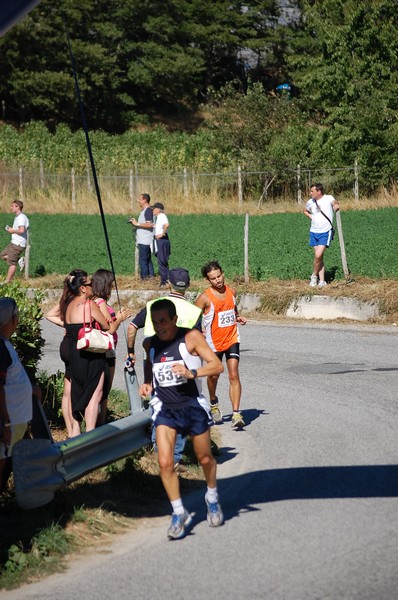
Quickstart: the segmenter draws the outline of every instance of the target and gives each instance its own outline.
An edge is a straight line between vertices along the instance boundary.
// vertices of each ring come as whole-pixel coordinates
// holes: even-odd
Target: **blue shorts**
[[[311,231],[310,230],[309,245],[311,247],[318,246],[323,245],[321,246],[329,247],[331,242],[332,235],[332,231],[331,228],[328,232],[320,233],[315,233]]]
[[[198,406],[189,406],[178,408],[167,407],[163,404],[157,413],[155,404],[154,408],[154,414],[152,418],[155,428],[159,425],[165,425],[175,430],[183,436],[189,435],[193,436],[202,434],[208,430],[213,423],[212,417],[209,415],[207,401],[203,398],[205,404],[201,405],[198,400]]]
[[[222,361],[223,356],[225,355],[227,361],[230,359],[237,359],[239,362],[240,356],[240,345],[239,343],[235,343],[226,350],[220,352],[216,351],[215,353],[220,360]]]

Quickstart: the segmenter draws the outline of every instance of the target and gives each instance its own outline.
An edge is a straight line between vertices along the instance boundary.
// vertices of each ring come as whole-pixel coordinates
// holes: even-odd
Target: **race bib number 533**
[[[224,327],[228,327],[234,325],[236,321],[236,314],[234,309],[229,309],[231,310],[223,311],[218,313],[218,327],[222,328]]]
[[[153,363],[153,373],[160,387],[166,387],[180,385],[187,382],[186,378],[180,375],[176,375],[172,370],[172,366],[177,363],[184,364],[183,360],[179,361],[175,361],[166,363]]]

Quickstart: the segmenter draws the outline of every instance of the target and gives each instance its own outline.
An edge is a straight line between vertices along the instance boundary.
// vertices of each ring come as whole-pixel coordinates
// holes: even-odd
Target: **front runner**
[[[224,274],[221,267],[217,261],[211,261],[201,269],[202,274],[212,285],[202,293],[194,303],[203,310],[202,325],[205,332],[207,342],[211,348],[221,360],[225,353],[230,384],[229,393],[233,411],[232,418],[232,427],[237,428],[245,427],[245,423],[240,411],[241,385],[239,374],[240,340],[237,322],[245,326],[247,319],[238,315],[236,303],[236,291],[225,284]],[[207,382],[210,397],[211,411],[214,422],[218,423],[222,422],[222,416],[219,406],[216,391],[219,375],[208,376]]]
[[[222,363],[209,347],[201,333],[197,330],[177,327],[176,307],[171,300],[162,299],[153,303],[150,308],[155,335],[144,340],[143,345],[146,355],[144,366],[144,377],[145,383],[140,386],[140,394],[144,397],[152,394],[153,421],[156,428],[156,440],[161,479],[173,509],[172,521],[168,530],[168,538],[179,539],[185,535],[185,527],[191,523],[192,518],[181,501],[178,476],[174,469],[174,449],[177,433],[191,436],[194,450],[198,460],[202,467],[207,484],[205,499],[207,507],[207,521],[212,528],[223,524],[223,516],[218,499],[216,476],[216,462],[212,454],[210,444],[210,427],[212,420],[207,402],[201,392],[201,387],[196,378],[220,374],[223,370]],[[202,359],[207,363],[202,367]]]

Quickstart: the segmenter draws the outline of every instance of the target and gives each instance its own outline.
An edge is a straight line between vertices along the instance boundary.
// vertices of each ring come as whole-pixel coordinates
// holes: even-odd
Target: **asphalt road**
[[[226,376],[222,376],[219,395],[225,416],[225,423],[218,427],[222,435],[222,448],[219,460],[219,490],[226,519],[224,526],[214,530],[207,525],[202,491],[185,497],[187,509],[196,512],[192,532],[183,540],[169,542],[165,536],[170,517],[165,515],[147,521],[136,530],[119,537],[104,550],[103,546],[88,557],[78,557],[66,572],[13,592],[1,593],[4,599],[76,600],[79,596],[89,600],[115,597],[119,600],[217,600],[268,599],[294,600],[327,599],[390,600],[398,597],[398,398],[397,329],[392,327],[313,324],[277,324],[250,322],[242,331],[241,373],[243,386],[242,407],[247,426],[244,431],[231,431]],[[52,346],[58,351],[54,327],[50,325]],[[52,361],[51,346],[46,351],[46,360]]]

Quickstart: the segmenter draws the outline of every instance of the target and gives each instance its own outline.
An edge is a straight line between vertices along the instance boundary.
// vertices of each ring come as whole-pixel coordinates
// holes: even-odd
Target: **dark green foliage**
[[[243,2],[232,0],[161,0],[146,2],[139,0],[64,0],[61,5],[58,0],[42,0],[39,6],[0,40],[2,59],[0,66],[0,83],[6,118],[24,122],[38,118],[53,126],[61,121],[77,127],[80,117],[76,102],[65,29],[69,32],[84,102],[88,106],[89,126],[110,131],[121,131],[133,124],[138,113],[166,115],[170,109],[182,113],[196,106],[203,98],[209,85],[219,87],[235,77],[245,86],[247,73],[260,63],[265,67],[271,62],[277,4],[274,0],[250,0]],[[252,50],[251,65],[246,64],[242,54],[244,47]]]
[[[12,335],[10,340],[14,346],[23,365],[31,381],[35,382],[37,371],[37,365],[40,360],[45,341],[41,335],[41,329],[40,320],[42,317],[41,303],[43,299],[43,293],[39,291],[33,291],[28,294],[26,288],[23,288],[17,280],[13,280],[10,284],[0,286],[0,297],[11,297],[16,301],[19,311],[19,323],[15,333]]]
[[[314,125],[314,139],[310,147],[309,159],[313,165],[322,164],[332,167],[352,163],[357,157],[366,176],[364,183],[369,190],[381,183],[386,184],[396,176],[397,167],[395,155],[398,127],[397,115],[398,99],[396,92],[398,77],[396,66],[398,59],[398,38],[397,34],[398,18],[396,0],[303,0],[299,3],[302,9],[302,25],[292,37],[289,60],[292,78],[298,88],[301,106],[308,114]]]

